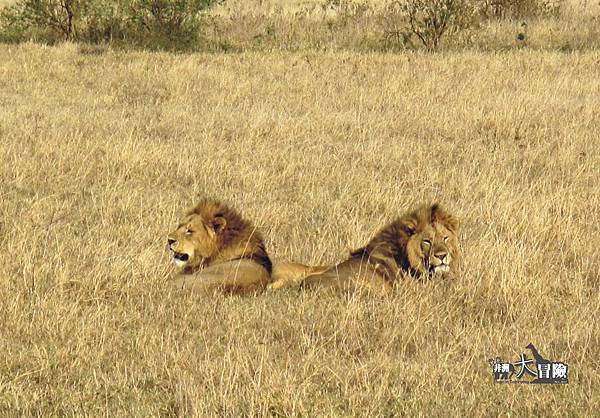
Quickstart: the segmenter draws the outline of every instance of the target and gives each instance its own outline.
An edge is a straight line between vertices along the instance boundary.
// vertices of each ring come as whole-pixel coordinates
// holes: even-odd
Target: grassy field
[[[400,52],[425,49],[426,45],[411,31],[407,16],[394,7],[396,0],[228,0],[206,11],[198,23],[200,28],[194,36],[181,36],[174,40],[158,30],[150,31],[131,25],[131,17],[121,16],[122,11],[111,17],[89,17],[85,12],[75,13],[72,35],[77,42],[109,42],[114,49],[201,52],[332,52],[345,51],[362,53]],[[506,5],[494,15],[491,8],[481,9],[473,16],[460,15],[472,23],[460,30],[452,26],[441,39],[439,50],[445,52],[475,51],[492,52],[524,48],[543,51],[582,52],[600,50],[600,3],[596,0],[545,0],[493,1],[473,0],[473,4],[498,3]],[[34,19],[22,27],[10,23],[11,19],[0,19],[0,42],[12,43],[28,41],[50,44],[61,43],[67,35],[54,24],[49,27]],[[66,22],[67,17],[63,8],[57,6],[54,17]],[[0,8],[14,4],[16,0],[0,0]],[[510,8],[506,4],[529,4],[521,9]],[[560,7],[543,7],[539,4],[560,4]]]
[[[489,54],[470,52],[440,54],[272,53],[171,55],[97,50],[97,54],[70,44],[54,48],[27,44],[0,47],[0,346],[0,414],[8,416],[417,416],[549,416],[592,416],[600,406],[600,183],[600,52],[566,54],[526,50]],[[229,201],[262,229],[273,259],[332,264],[366,241],[384,223],[421,202],[440,201],[461,218],[465,267],[455,282],[400,283],[392,299],[378,299],[286,291],[249,298],[204,298],[172,293],[166,283],[173,272],[164,244],[182,211],[204,196],[214,196]],[[488,359],[497,356],[513,362],[531,341],[548,358],[569,363],[569,385],[494,385]]]

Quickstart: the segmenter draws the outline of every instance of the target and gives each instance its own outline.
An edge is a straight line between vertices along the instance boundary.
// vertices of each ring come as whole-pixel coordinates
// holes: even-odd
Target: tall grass
[[[271,53],[177,55],[107,51],[90,56],[71,43],[52,48],[28,44],[0,47],[0,295],[0,411],[6,416],[204,416],[475,415],[593,415],[599,406],[600,196],[598,183],[600,110],[599,54],[520,51],[491,54],[471,52],[439,54]],[[439,200],[461,219],[465,269],[454,282],[401,283],[389,300],[286,291],[249,298],[205,298],[173,292],[166,283],[172,272],[164,239],[182,211],[206,195],[223,198],[261,227],[273,259],[332,264],[366,241],[388,220],[424,201]],[[532,341],[547,358],[569,363],[570,384],[559,387],[494,385],[488,359],[497,356],[512,360]]]

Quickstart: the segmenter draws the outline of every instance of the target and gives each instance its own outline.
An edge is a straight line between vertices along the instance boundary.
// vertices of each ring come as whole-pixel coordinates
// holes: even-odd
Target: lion
[[[328,269],[320,266],[308,266],[299,263],[289,262],[273,265],[266,251],[262,235],[236,211],[216,200],[203,199],[192,209],[187,212],[175,231],[169,234],[167,240],[168,248],[172,253],[174,265],[179,269],[179,276],[171,282],[176,288],[189,289],[211,293],[240,294],[260,293],[272,281],[285,283],[298,282],[309,274],[320,273]]]
[[[398,279],[404,276],[420,278],[449,277],[455,269],[460,257],[460,247],[458,238],[459,220],[437,204],[424,205],[411,212],[404,215],[382,228],[367,245],[352,252],[347,260],[323,271],[312,271],[308,268],[304,277],[290,279],[286,277],[273,283],[270,288],[280,288],[300,283],[300,288],[311,288],[323,286],[352,290],[361,289],[381,294],[388,294]]]
[[[189,289],[207,293],[242,294],[250,294],[262,292],[271,281],[272,263],[266,250],[262,236],[250,222],[246,220],[236,211],[216,200],[203,199],[192,209],[187,212],[178,226],[167,238],[168,247],[172,252],[172,259],[180,273],[171,283],[178,288]]]

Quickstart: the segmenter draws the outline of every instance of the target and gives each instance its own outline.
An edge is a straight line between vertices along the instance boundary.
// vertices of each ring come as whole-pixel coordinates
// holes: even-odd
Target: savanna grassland
[[[235,54],[171,54],[83,48],[71,43],[50,47],[27,43],[0,46],[0,414],[8,416],[524,416],[592,416],[600,407],[600,226],[600,52],[536,51],[524,48],[501,52],[380,53],[332,52],[250,52]],[[326,264],[344,259],[348,249],[363,245],[384,223],[422,202],[440,201],[460,218],[464,267],[454,281],[401,282],[389,299],[288,290],[251,297],[204,297],[174,292],[167,284],[173,273],[165,239],[183,211],[203,196],[219,197],[235,206],[262,230],[273,260]],[[569,385],[494,385],[488,359],[498,356],[514,362],[530,341],[548,358],[569,363]]]

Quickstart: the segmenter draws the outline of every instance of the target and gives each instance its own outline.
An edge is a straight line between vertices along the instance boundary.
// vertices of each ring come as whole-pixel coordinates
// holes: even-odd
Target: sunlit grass
[[[267,53],[186,55],[113,52],[85,55],[75,44],[52,48],[29,44],[0,47],[0,286],[3,302],[0,308],[0,409],[15,416],[82,415],[135,416],[180,415],[387,416],[402,415],[594,415],[599,402],[599,207],[600,54],[532,52],[439,54]],[[273,259],[323,264],[341,260],[350,249],[364,244],[383,223],[421,202],[438,200],[461,218],[465,269],[453,283],[401,283],[391,299],[356,298],[287,291],[250,298],[203,298],[171,293],[166,283],[171,272],[164,239],[182,211],[206,195],[225,199],[261,228]],[[488,359],[497,356],[513,360],[532,341],[546,357],[570,364],[570,385],[556,387],[493,385]]]

